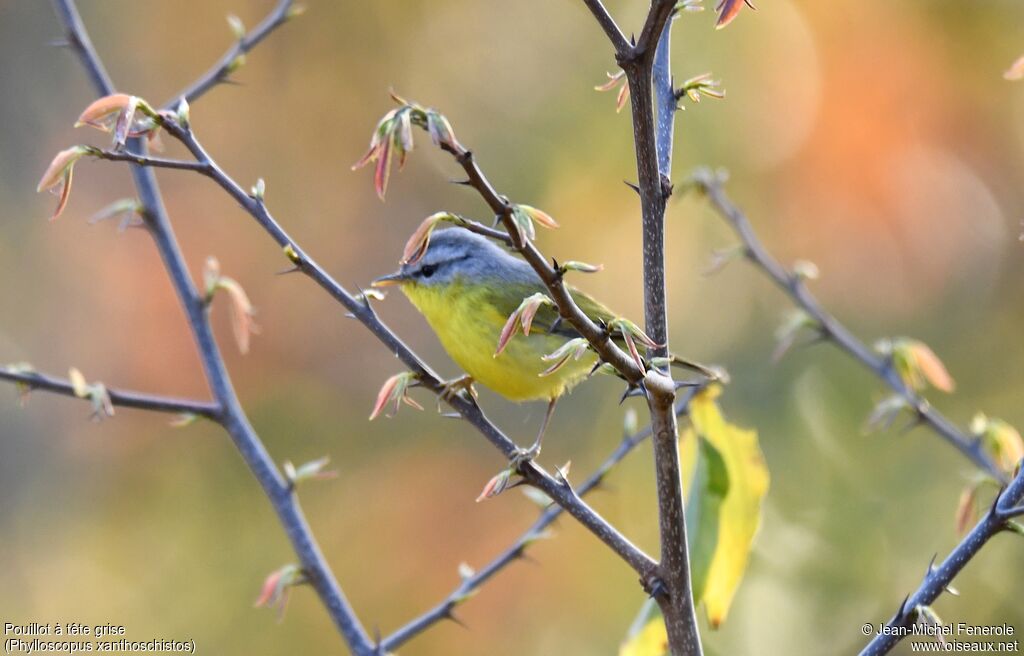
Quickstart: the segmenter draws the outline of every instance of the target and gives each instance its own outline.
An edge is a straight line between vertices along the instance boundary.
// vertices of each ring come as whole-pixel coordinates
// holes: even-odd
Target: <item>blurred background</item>
[[[713,12],[684,16],[675,27],[674,71],[677,81],[711,70],[729,92],[678,115],[675,180],[702,163],[730,169],[730,191],[780,260],[810,259],[823,269],[813,291],[865,341],[907,334],[930,343],[957,379],[957,393],[931,400],[963,426],[977,410],[1024,425],[1020,221],[1024,214],[1024,86],[1001,75],[1024,50],[1024,5],[1014,1],[764,0],[721,33],[713,30]],[[628,110],[616,115],[613,95],[593,91],[615,64],[605,37],[580,2],[339,2],[308,0],[308,12],[258,47],[235,77],[242,85],[219,87],[191,108],[194,129],[220,163],[245,186],[265,177],[268,204],[293,236],[350,289],[394,268],[407,235],[424,216],[444,208],[486,220],[486,209],[469,190],[445,183],[458,172],[424,137],[382,204],[373,194],[371,170],[351,172],[378,118],[391,107],[387,89],[443,110],[501,192],[550,212],[563,226],[537,238],[546,254],[607,265],[581,285],[627,315],[641,319],[639,204],[622,180],[635,180]],[[863,418],[885,393],[876,379],[827,345],[798,350],[772,365],[773,333],[789,301],[742,261],[702,278],[712,250],[735,243],[722,221],[697,199],[675,198],[669,208],[671,340],[676,351],[729,368],[733,380],[721,402],[734,423],[757,428],[773,480],[749,570],[723,628],[705,633],[708,654],[851,654],[862,646],[861,624],[886,620],[920,579],[930,558],[956,544],[953,511],[973,468],[959,454],[925,430],[864,435]],[[90,423],[87,404],[38,392],[22,410],[13,389],[0,389],[0,619],[13,622],[110,622],[126,625],[129,639],[192,638],[205,654],[340,653],[342,644],[311,590],[297,589],[283,622],[252,606],[264,576],[294,558],[266,500],[222,431],[207,423],[172,429],[164,417],[125,409],[104,423]],[[517,491],[480,505],[473,499],[503,461],[471,427],[435,416],[433,399],[414,392],[428,409],[370,423],[366,419],[381,381],[401,368],[393,357],[306,278],[272,275],[286,265],[279,249],[214,185],[189,173],[159,174],[172,218],[195,276],[209,254],[249,290],[263,331],[245,358],[232,345],[227,305],[215,305],[214,321],[243,402],[275,459],[302,462],[329,454],[340,478],[303,488],[302,502],[335,572],[368,628],[387,633],[444,596],[458,583],[458,563],[482,566],[533,521],[538,509]],[[74,143],[105,144],[104,136],[71,127],[93,93],[72,54],[46,44],[62,34],[47,2],[7,0],[0,11],[0,362],[30,361],[38,370],[63,375],[72,366],[113,386],[195,397],[208,395],[182,313],[147,235],[87,219],[106,204],[133,193],[126,167],[83,161],[66,214],[49,225],[54,198],[33,191],[53,153]],[[562,520],[552,541],[542,541],[459,610],[468,629],[446,622],[400,651],[404,654],[613,654],[644,597],[632,573],[577,524]],[[207,68],[231,43],[226,13],[254,26],[273,3],[242,0],[178,3],[81,0],[82,17],[119,88],[160,105]],[[935,606],[945,621],[1023,625],[1021,540],[1000,535]],[[618,444],[622,422],[618,383],[606,378],[582,386],[559,407],[543,451],[545,466],[571,460],[578,481]],[[591,503],[644,548],[657,547],[651,449],[646,444],[620,466]],[[378,307],[409,344],[446,375],[458,374],[425,324],[397,294]],[[496,422],[523,444],[532,439],[544,408],[512,405],[484,392],[483,403]],[[646,3],[609,1],[622,26],[639,30]]]

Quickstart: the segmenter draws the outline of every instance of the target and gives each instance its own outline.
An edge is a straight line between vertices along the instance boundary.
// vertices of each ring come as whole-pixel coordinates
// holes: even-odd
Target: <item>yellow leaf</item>
[[[724,463],[729,484],[718,508],[719,518],[713,551],[699,600],[704,603],[710,625],[715,629],[724,621],[747,564],[753,540],[760,522],[761,504],[769,485],[769,474],[759,447],[756,431],[740,429],[726,421],[715,401],[721,390],[715,386],[695,397],[689,406],[693,428],[683,436],[682,459],[685,484],[689,490],[689,483],[695,476],[698,446],[696,436],[706,440]],[[712,479],[713,493],[722,494],[721,482]],[[700,536],[691,536],[691,544],[697,544]]]
[[[643,628],[630,638],[620,647],[619,656],[667,656],[669,652],[667,631],[662,617],[658,615],[648,622]]]

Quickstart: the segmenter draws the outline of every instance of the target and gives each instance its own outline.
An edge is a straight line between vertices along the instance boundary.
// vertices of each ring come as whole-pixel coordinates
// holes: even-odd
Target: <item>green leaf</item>
[[[695,599],[702,599],[718,542],[719,527],[721,522],[721,507],[729,491],[729,475],[721,454],[707,439],[691,440],[698,445],[694,472],[687,496],[686,521],[689,542],[692,588]]]
[[[689,491],[687,512],[695,514],[693,522],[687,519],[694,575],[695,600],[703,603],[711,626],[716,629],[724,620],[746,568],[753,540],[760,523],[762,501],[768,489],[769,474],[759,447],[756,431],[741,429],[727,422],[715,401],[721,390],[719,386],[713,386],[693,399],[689,408],[693,428],[684,433],[682,449],[684,483]],[[712,542],[713,546],[704,573],[702,568]],[[724,475],[718,470],[722,465],[725,471]],[[717,513],[717,526],[712,520]],[[708,498],[696,499],[697,494]]]

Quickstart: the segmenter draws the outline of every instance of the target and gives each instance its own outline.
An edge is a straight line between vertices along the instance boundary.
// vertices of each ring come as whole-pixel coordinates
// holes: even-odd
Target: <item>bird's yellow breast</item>
[[[521,401],[557,398],[586,376],[596,360],[596,356],[588,352],[579,360],[572,360],[551,375],[539,376],[552,364],[540,358],[561,346],[568,339],[558,335],[533,332],[528,336],[516,335],[499,356],[494,356],[501,330],[508,318],[488,300],[488,290],[482,286],[476,287],[457,281],[448,285],[432,286],[409,283],[402,286],[402,290],[427,320],[451,358],[475,380],[510,400]]]

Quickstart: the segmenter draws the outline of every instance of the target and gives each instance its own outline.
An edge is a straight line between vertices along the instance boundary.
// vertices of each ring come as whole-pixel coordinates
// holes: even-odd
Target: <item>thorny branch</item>
[[[998,533],[1009,530],[1020,533],[1021,527],[1012,523],[1013,518],[1024,514],[1024,507],[1019,505],[1024,497],[1024,471],[1021,471],[996,498],[987,513],[940,565],[929,564],[924,579],[918,589],[904,600],[895,614],[887,623],[887,630],[881,632],[861,651],[861,656],[879,656],[889,653],[903,638],[899,629],[910,629],[914,623],[922,620],[922,615],[943,592],[950,590],[951,583],[958,574],[979,552],[984,545]]]
[[[231,437],[237,448],[265,492],[280,520],[302,565],[304,577],[315,589],[350,649],[356,656],[368,656],[374,653],[373,645],[343,593],[316,542],[291,487],[281,474],[249,422],[236,395],[209,323],[207,305],[192,281],[166,212],[153,170],[133,164],[132,171],[144,219],[185,312],[202,361],[208,383],[220,409],[219,421]],[[87,71],[97,92],[106,97],[116,91],[92,45],[73,0],[55,0],[56,11],[64,26],[70,44]],[[146,144],[138,138],[128,141],[131,149],[144,156]]]
[[[710,201],[713,207],[727,222],[742,242],[746,258],[761,270],[815,321],[821,338],[830,341],[868,369],[908,403],[917,415],[918,420],[959,450],[973,462],[1003,484],[1007,483],[1006,475],[983,449],[980,439],[968,436],[929,404],[900,378],[888,360],[870,350],[833,316],[827,312],[805,286],[803,278],[782,266],[762,245],[746,216],[726,195],[721,177],[709,170],[700,170],[694,176],[692,182]],[[1024,513],[1019,505],[1024,497],[1024,472],[1019,472],[999,494],[986,514],[944,561],[937,565],[931,563],[919,588],[905,599],[892,619],[887,624],[889,629],[876,636],[862,652],[860,656],[877,656],[888,653],[901,639],[897,628],[910,628],[940,595],[949,588],[954,578],[994,535],[1012,528],[1011,519]]]
[[[169,413],[190,414],[216,420],[218,419],[220,410],[218,405],[207,401],[189,400],[125,390],[107,388],[107,393],[111,402],[116,406]],[[35,372],[19,372],[0,367],[0,379],[23,386],[26,391],[40,390],[71,397],[77,397],[75,388],[71,381]]]
[[[238,39],[212,68],[183,91],[179,92],[164,109],[170,109],[183,98],[190,104],[217,85],[230,82],[230,75],[244,60],[245,55],[260,43],[276,29],[302,10],[302,6],[295,4],[294,0],[280,0],[275,8],[253,29]]]
[[[438,604],[410,621],[382,640],[381,645],[386,651],[393,651],[442,620],[455,618],[454,609],[506,566],[526,556],[526,549],[537,540],[543,538],[546,530],[564,511],[560,506],[552,505],[546,508],[532,525],[504,551],[479,570],[462,580],[460,584]],[[590,477],[577,487],[577,493],[582,497],[600,487],[610,471],[641,443],[652,435],[652,427],[648,426],[633,434],[628,434]],[[705,385],[701,384],[690,388],[676,404],[676,415],[681,416],[687,413],[690,402]]]
[[[718,176],[710,170],[701,170],[694,175],[692,182],[708,199],[713,207],[731,227],[743,245],[745,256],[778,286],[815,321],[820,338],[831,342],[864,366],[904,400],[916,414],[917,420],[927,426],[997,480],[1006,484],[1007,477],[985,451],[980,440],[963,432],[905,383],[888,359],[874,352],[825,309],[807,288],[802,277],[786,269],[762,245],[745,214],[729,199]]]
[[[638,41],[632,46],[623,43],[620,30],[599,1],[584,0],[610,39],[618,63],[625,73],[629,87],[642,219],[644,304],[647,335],[661,347],[653,348],[654,357],[669,354],[665,262],[665,205],[672,191],[670,172],[672,137],[671,120],[675,112],[674,102],[667,116],[655,109],[653,86],[656,74],[660,85],[671,84],[669,26],[676,8],[676,0],[653,0]],[[678,656],[702,653],[693,598],[679,460],[678,431],[674,409],[675,388],[668,371],[651,370],[644,380],[653,433],[661,547],[661,557],[658,566],[660,588],[653,595],[662,609],[672,654]],[[664,90],[659,89],[659,98],[663,98]],[[654,127],[657,118],[661,129]]]
[[[181,141],[203,166],[202,173],[218,184],[284,249],[296,269],[311,278],[362,323],[417,376],[421,385],[436,394],[445,392],[445,382],[414,353],[381,321],[365,298],[357,298],[336,281],[294,241],[275,219],[263,201],[247,194],[240,185],[223,171],[202,147],[190,127],[168,120],[164,125],[170,135]],[[642,579],[647,580],[653,573],[654,562],[579,498],[567,481],[555,477],[533,462],[522,464],[520,472],[526,482],[546,493],[635,569]],[[518,446],[489,420],[475,401],[462,395],[445,395],[444,400],[483,435],[510,460],[517,452]]]
[[[168,120],[162,124],[170,134],[180,139],[197,158],[196,162],[149,157],[141,143],[132,143],[128,151],[111,151],[92,149],[89,154],[99,158],[130,163],[140,168],[153,167],[195,171],[210,177],[232,195],[283,247],[297,269],[306,273],[346,306],[354,316],[362,321],[418,374],[422,385],[436,392],[443,390],[443,382],[423,364],[377,318],[365,299],[351,295],[332,279],[288,237],[267,211],[263,201],[247,195],[238,184],[225,175],[204,151],[189,128]],[[653,575],[654,563],[620,535],[582,502],[566,481],[555,479],[535,465],[526,464],[523,473],[526,482],[542,490],[607,543],[634,567],[646,582]],[[487,420],[471,400],[456,397],[450,403],[476,426],[508,456],[515,451],[515,445]],[[474,170],[478,180],[486,180],[472,162],[471,155],[465,151],[459,159],[468,172]],[[470,229],[507,241],[515,241],[515,236],[505,236],[483,226],[475,225]],[[622,361],[632,366],[632,361],[622,354]],[[546,263],[541,257],[540,262],[546,267]]]

